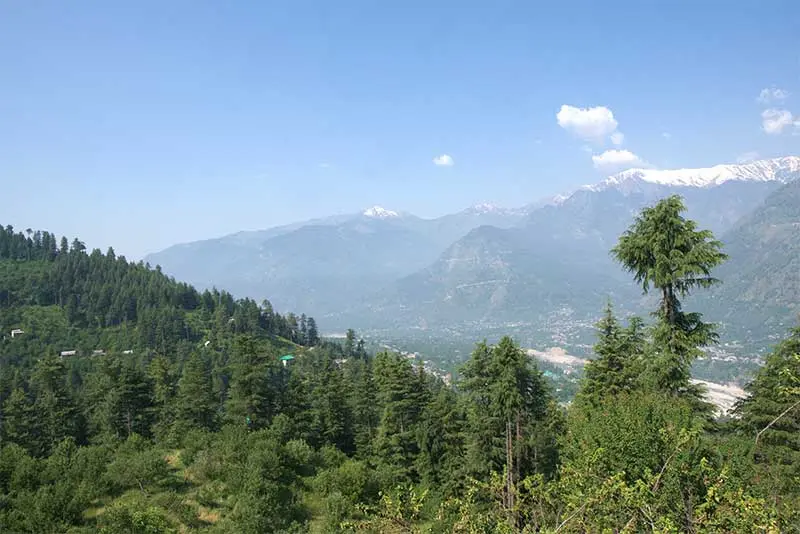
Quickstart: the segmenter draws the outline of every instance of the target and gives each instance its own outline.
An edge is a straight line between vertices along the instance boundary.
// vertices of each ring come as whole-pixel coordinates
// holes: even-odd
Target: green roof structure
[[[294,356],[290,354],[288,354],[281,357],[280,360],[285,361],[293,360],[294,358]]]

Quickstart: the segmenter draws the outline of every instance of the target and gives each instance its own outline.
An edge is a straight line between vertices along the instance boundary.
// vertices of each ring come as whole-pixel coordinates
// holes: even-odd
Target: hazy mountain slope
[[[279,309],[293,309],[302,303],[310,313],[320,315],[345,309],[395,281],[428,265],[450,244],[477,226],[490,223],[507,228],[523,220],[525,212],[482,205],[436,219],[424,219],[375,206],[361,213],[303,222],[262,231],[242,232],[216,239],[177,245],[145,258],[151,265],[160,265],[165,272],[201,287],[226,287],[235,294],[259,299],[268,296]]]
[[[755,337],[766,337],[772,334],[780,333],[793,324],[800,310],[800,181],[794,181],[774,192],[753,212],[745,217],[730,231],[723,236],[726,251],[731,258],[716,273],[724,282],[713,294],[708,305],[708,313],[740,332]]]
[[[532,314],[551,313],[566,308],[582,314],[594,314],[608,297],[623,308],[641,312],[644,299],[627,274],[609,258],[610,250],[641,208],[671,194],[679,194],[685,198],[689,216],[721,236],[784,183],[800,175],[799,158],[785,158],[757,164],[708,169],[673,171],[673,178],[662,171],[656,182],[646,171],[628,171],[595,186],[582,188],[558,204],[545,206],[531,212],[523,226],[508,230],[479,228],[449,247],[431,266],[398,282],[395,293],[385,296],[373,310],[392,310],[388,315],[397,318],[396,306],[400,306],[402,317],[423,319],[427,322],[468,321],[503,321],[524,320]]]
[[[486,203],[481,203],[456,213],[447,215],[427,221],[425,230],[436,237],[437,242],[442,244],[442,251],[459,239],[465,236],[471,231],[481,226],[492,226],[505,229],[514,227],[524,222],[528,213],[528,208],[514,209],[505,209]]]
[[[217,238],[173,245],[163,250],[146,256],[143,260],[154,266],[159,265],[168,274],[202,288],[225,287],[225,282],[239,279],[242,266],[255,264],[258,260],[258,251],[262,244],[275,237],[290,233],[305,226],[314,225],[318,226],[335,225],[351,219],[354,215],[336,215],[333,216],[280,226],[265,230],[243,231]]]
[[[248,261],[231,263],[225,271],[209,276],[208,281],[229,288],[237,295],[246,295],[259,299],[268,297],[278,309],[292,309],[295,304],[303,303],[320,315],[345,307],[402,275],[422,267],[434,259],[439,249],[422,233],[408,228],[393,219],[353,219],[342,224],[304,226],[292,231],[275,236],[258,245],[247,248]],[[166,271],[171,273],[175,266],[170,265]]]
[[[455,319],[465,320],[496,321],[532,320],[538,314],[569,304],[599,301],[619,291],[621,278],[610,267],[610,258],[596,250],[591,253],[569,241],[559,242],[531,234],[531,228],[503,230],[487,226],[476,229],[453,245],[431,266],[399,282],[397,298],[412,315],[417,314],[430,323],[446,323]],[[567,271],[572,275],[564,278]]]

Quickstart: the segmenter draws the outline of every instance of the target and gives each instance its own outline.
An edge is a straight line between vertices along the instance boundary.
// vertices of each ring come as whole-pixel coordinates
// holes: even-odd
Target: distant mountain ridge
[[[360,305],[363,299],[388,287],[396,280],[428,265],[449,245],[476,227],[487,224],[507,229],[522,222],[528,211],[503,209],[484,204],[435,219],[423,219],[411,214],[374,205],[356,214],[339,215],[257,231],[242,232],[219,238],[173,246],[144,258],[149,264],[161,266],[164,272],[202,288],[225,287],[238,296],[250,296],[257,299],[268,297],[278,309],[296,309],[295,305],[306,304],[320,316],[339,311],[351,305]]]
[[[544,198],[517,208],[502,207],[490,202],[479,202],[455,214],[446,215],[429,220],[433,221],[459,215],[495,215],[517,217],[524,216],[544,206],[561,204],[579,191],[590,191],[597,192],[613,188],[629,192],[634,184],[642,185],[649,184],[679,187],[712,187],[730,181],[746,181],[787,183],[800,172],[800,156],[787,156],[738,164],[724,164],[706,168],[696,168],[665,170],[634,168],[612,175],[597,183],[583,186],[570,192]],[[318,225],[336,225],[358,217],[383,218],[397,218],[412,215],[375,205],[357,213],[334,215],[272,227],[268,229],[243,231],[221,237],[174,245],[165,250],[177,247],[186,247],[200,243],[217,242],[228,239],[243,242],[268,239],[276,235],[289,232],[305,226]],[[164,250],[147,255],[146,261],[157,258]]]
[[[168,273],[202,287],[227,287],[236,295],[258,298],[269,296],[278,309],[304,309],[334,325],[389,327],[418,324],[447,326],[454,322],[483,324],[521,319],[533,322],[560,309],[590,318],[609,297],[627,310],[642,310],[642,297],[624,272],[610,260],[608,250],[641,209],[670,194],[683,195],[689,216],[722,237],[744,222],[765,200],[800,177],[800,157],[791,156],[741,164],[677,170],[631,169],[577,190],[516,209],[503,208],[484,202],[450,215],[428,220],[376,205],[356,214],[329,217],[258,232],[241,233],[214,240],[175,246],[146,258]]]
[[[800,171],[800,157],[792,156],[756,161],[740,164],[726,164],[705,168],[664,170],[635,168],[623,171],[610,177],[595,185],[588,185],[581,188],[593,191],[599,191],[610,188],[619,188],[630,182],[641,182],[676,187],[714,187],[730,181],[746,181],[787,183],[793,180]]]

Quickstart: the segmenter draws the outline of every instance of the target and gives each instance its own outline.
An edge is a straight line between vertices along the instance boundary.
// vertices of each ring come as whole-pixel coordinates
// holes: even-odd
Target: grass
[[[195,531],[199,526],[216,524],[224,516],[224,507],[213,503],[199,504],[198,495],[202,486],[193,482],[182,460],[180,450],[175,449],[165,453],[164,458],[170,469],[170,478],[164,481],[158,488],[148,488],[147,494],[135,488],[117,496],[100,499],[82,513],[88,525],[95,525],[109,507],[122,502],[138,501],[147,506],[156,506],[166,511],[167,515],[181,533]]]
[[[325,534],[326,530],[325,504],[324,499],[321,495],[314,493],[307,493],[304,503],[308,509],[311,516],[311,519],[307,525],[309,534]]]

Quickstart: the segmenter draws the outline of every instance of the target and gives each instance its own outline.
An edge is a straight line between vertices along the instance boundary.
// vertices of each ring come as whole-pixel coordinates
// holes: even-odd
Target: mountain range
[[[237,295],[268,299],[279,309],[303,309],[320,318],[324,328],[451,328],[458,325],[479,334],[483,327],[516,322],[550,324],[554,314],[589,321],[610,297],[623,310],[642,313],[650,303],[609,256],[610,249],[641,208],[673,193],[683,196],[690,217],[722,239],[731,260],[718,272],[725,285],[696,302],[713,320],[720,320],[739,337],[751,336],[761,343],[777,330],[788,327],[797,312],[800,264],[800,157],[784,157],[741,164],[677,170],[631,169],[566,194],[512,210],[482,203],[457,213],[429,220],[375,206],[357,214],[335,216],[254,232],[243,232],[216,239],[173,246],[145,258],[171,275],[201,287],[223,286]]]
[[[356,214],[340,215],[258,231],[242,232],[220,238],[176,245],[144,259],[152,265],[160,265],[165,272],[200,287],[223,287],[237,295],[269,299],[278,309],[308,309],[318,317],[334,314],[390,287],[397,280],[429,265],[450,245],[474,228],[484,225],[509,228],[523,222],[528,211],[503,209],[489,204],[479,204],[461,212],[434,219],[425,219],[375,206]]]

